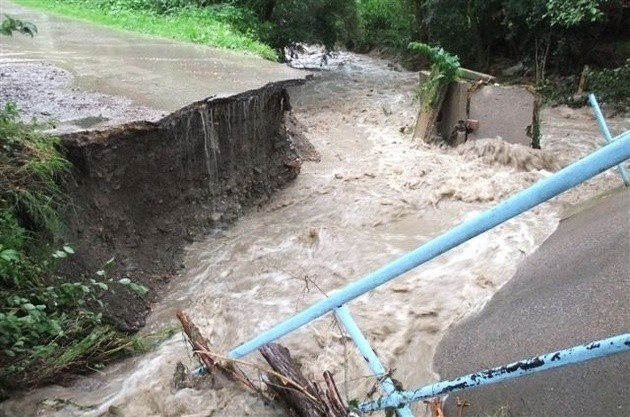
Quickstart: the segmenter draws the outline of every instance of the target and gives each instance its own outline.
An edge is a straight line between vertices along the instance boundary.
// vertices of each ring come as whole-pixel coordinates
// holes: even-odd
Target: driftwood
[[[292,417],[346,417],[348,413],[339,394],[331,374],[327,372],[323,373],[327,388],[325,392],[315,383],[309,382],[303,375],[292,359],[288,349],[278,344],[267,344],[260,349],[261,354],[274,370],[275,374],[268,374],[269,381],[268,386],[275,393],[277,398],[282,402]]]
[[[264,400],[269,401],[268,396],[248,378],[242,370],[232,362],[222,362],[212,355],[207,345],[206,340],[201,334],[198,328],[182,310],[178,310],[176,314],[189,341],[196,355],[208,372],[213,375],[219,374],[226,379],[235,382],[252,391],[260,395]]]
[[[293,361],[287,348],[277,344],[270,344],[262,347],[260,351],[273,370],[265,374],[265,390],[253,383],[233,361],[219,359],[218,355],[214,354],[209,350],[205,339],[196,326],[184,312],[179,309],[177,316],[188,339],[197,357],[211,375],[220,375],[224,378],[238,384],[247,390],[256,393],[266,402],[277,401],[285,407],[290,417],[347,417],[349,413],[337,389],[331,373],[327,371],[323,375],[326,386],[324,391],[315,383],[307,380]]]
[[[436,397],[429,400],[426,400],[423,402],[429,405],[431,412],[431,417],[444,417],[443,405],[443,401],[440,397]]]

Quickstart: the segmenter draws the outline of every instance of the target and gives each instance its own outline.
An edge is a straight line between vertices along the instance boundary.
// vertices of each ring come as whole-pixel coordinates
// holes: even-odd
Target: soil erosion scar
[[[292,141],[293,132],[287,128],[290,106],[286,88],[301,81],[284,81],[229,97],[208,99],[193,103],[155,122],[136,122],[105,130],[76,132],[61,136],[68,157],[75,167],[75,183],[68,186],[73,208],[66,217],[71,239],[78,250],[73,262],[85,271],[92,271],[112,256],[116,256],[118,272],[141,282],[153,289],[159,289],[181,265],[183,247],[198,234],[222,227],[234,221],[245,208],[267,199],[272,192],[297,177],[301,164],[298,152]],[[110,318],[123,329],[135,330],[143,325],[146,312],[145,303],[113,297],[109,301]],[[290,126],[294,129],[297,124],[292,120]]]

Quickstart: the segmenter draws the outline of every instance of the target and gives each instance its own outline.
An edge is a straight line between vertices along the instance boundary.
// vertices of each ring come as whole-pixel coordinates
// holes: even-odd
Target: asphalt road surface
[[[454,326],[439,345],[435,358],[435,367],[443,379],[457,376],[630,331],[630,190],[622,188],[601,198],[595,203],[561,222],[557,230],[534,254],[524,261],[516,275],[494,296],[480,313]],[[465,410],[465,416],[562,417],[585,417],[589,416],[630,417],[630,354],[622,353],[616,355],[535,375],[452,394],[447,401],[447,415],[457,415],[454,403],[457,394],[472,404]]]
[[[167,111],[174,111],[186,105],[213,95],[225,96],[260,87],[270,82],[303,77],[308,73],[292,69],[285,65],[268,61],[251,55],[145,35],[89,24],[18,6],[2,0],[1,12],[34,23],[38,29],[38,34],[33,38],[16,34],[11,37],[4,37],[0,43],[0,62],[34,62],[45,61],[69,71],[79,77],[78,86],[84,90],[91,90],[106,94],[127,97],[135,104]]]

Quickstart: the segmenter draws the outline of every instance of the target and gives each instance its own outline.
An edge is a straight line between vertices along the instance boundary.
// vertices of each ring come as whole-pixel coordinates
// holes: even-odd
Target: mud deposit
[[[305,134],[321,154],[320,161],[303,163],[300,177],[250,211],[231,227],[188,245],[183,269],[148,318],[145,333],[174,325],[174,309],[184,308],[208,338],[212,349],[223,353],[350,282],[418,246],[442,232],[603,145],[590,110],[548,109],[543,112],[543,153],[500,143],[494,138],[459,149],[414,143],[408,133],[419,105],[413,102],[417,74],[393,71],[386,62],[350,54],[338,54],[311,82],[288,89],[295,117],[305,126]],[[431,367],[435,346],[451,323],[478,310],[513,274],[521,260],[534,251],[555,229],[564,209],[620,184],[617,173],[611,171],[479,237],[349,304],[352,314],[387,368],[408,388],[437,379]],[[264,199],[270,189],[251,183],[230,185],[254,167],[244,164],[244,171],[214,159],[230,153],[229,141],[219,145],[222,153],[213,153],[217,139],[209,129],[221,117],[231,114],[216,127],[230,133],[227,121],[240,112],[222,107],[212,114],[211,103],[194,103],[175,123],[129,125],[126,130],[149,143],[149,129],[167,130],[168,143],[181,145],[139,155],[122,130],[106,141],[96,133],[71,135],[78,156],[84,144],[102,157],[89,160],[103,169],[85,169],[89,204],[85,219],[106,214],[109,239],[120,238],[117,251],[143,244],[130,231],[168,238],[156,225],[175,232],[179,239],[186,239],[187,216],[210,226],[239,210],[239,198],[223,203],[222,195],[260,193]],[[50,386],[1,404],[0,411],[9,416],[230,416],[239,415],[282,416],[285,411],[261,403],[255,398],[229,386],[175,389],[171,384],[177,361],[196,367],[179,334],[150,353],[109,366],[103,372],[79,379],[70,387]],[[345,398],[364,398],[376,382],[333,319],[328,316],[281,340],[301,363],[305,373],[317,381],[325,368],[333,372]],[[155,188],[149,188],[129,170],[137,163],[153,170]],[[296,175],[286,149],[273,175],[285,178]],[[126,153],[127,163],[113,169],[106,162],[115,153]],[[171,173],[163,169],[167,151],[182,162]],[[615,132],[628,127],[629,118],[615,118],[610,125]],[[288,102],[280,90],[270,106],[279,111]],[[102,210],[99,189],[115,203]],[[176,223],[162,221],[170,210],[176,210]],[[189,127],[198,133],[193,145],[185,135]],[[221,185],[206,181],[217,168]],[[252,379],[260,377],[256,367],[247,367]],[[425,405],[415,405],[414,414],[423,415]],[[259,365],[259,358],[254,354],[245,361]],[[124,152],[111,146],[126,143]],[[125,193],[122,178],[131,181]]]
[[[22,115],[27,121],[34,117],[53,126],[56,133],[65,133],[90,128],[92,129],[118,125],[135,120],[156,121],[165,116],[167,112],[142,106],[133,105],[130,99],[82,90],[76,83],[76,79],[70,72],[46,63],[4,62],[0,66],[0,104],[12,100],[22,112]]]

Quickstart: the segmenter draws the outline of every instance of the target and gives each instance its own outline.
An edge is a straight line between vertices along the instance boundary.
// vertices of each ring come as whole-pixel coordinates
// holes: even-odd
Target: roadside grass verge
[[[272,61],[278,61],[277,51],[256,39],[255,29],[244,31],[235,21],[241,18],[239,10],[232,7],[210,7],[202,8],[190,7],[178,9],[162,14],[152,10],[148,10],[120,8],[107,8],[99,7],[98,3],[62,0],[10,0],[14,3],[66,17],[74,18],[106,26],[118,28],[140,33],[153,35],[226,49],[253,54]]]

